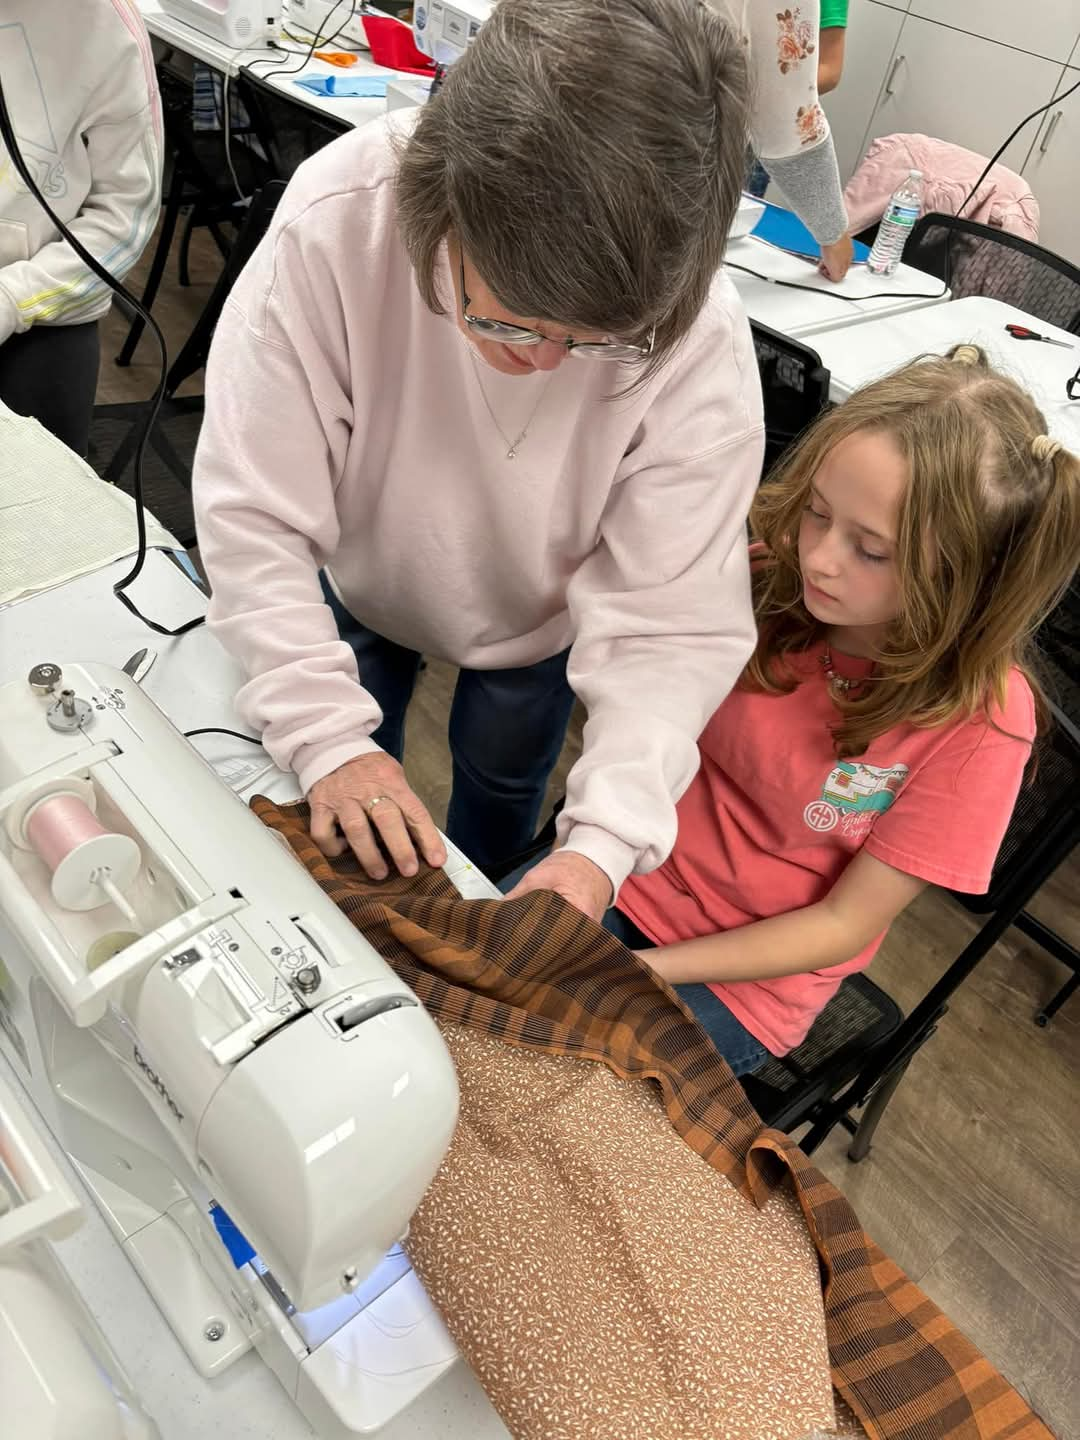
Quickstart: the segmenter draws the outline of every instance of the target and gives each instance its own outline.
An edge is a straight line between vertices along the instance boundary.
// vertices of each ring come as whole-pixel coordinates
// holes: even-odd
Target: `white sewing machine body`
[[[281,17],[281,0],[160,0],[161,10],[234,49],[255,48],[277,38]]]
[[[415,43],[418,49],[441,66],[448,66],[461,57],[494,8],[494,0],[419,0],[414,8],[412,29]]]
[[[81,1206],[5,1082],[0,1078],[0,1374],[3,1378],[4,1440],[65,1440],[92,1436],[94,1440],[159,1440],[159,1430],[140,1408],[126,1375],[53,1253],[51,1241],[64,1239],[82,1222]]]
[[[454,1362],[456,1349],[399,1249],[391,1254],[449,1145],[457,1110],[457,1082],[444,1044],[423,1008],[272,833],[235,797],[132,680],[107,666],[68,666],[63,680],[89,708],[85,722],[60,733],[46,719],[59,702],[20,681],[0,688],[0,1042],[200,1373],[214,1375],[254,1344],[319,1434],[333,1440],[375,1431]],[[55,901],[57,874],[25,840],[35,808],[75,785],[111,839],[125,835],[136,843],[142,864],[121,895],[136,923],[110,901],[77,911]],[[219,1205],[256,1253],[234,1262],[211,1213]]]

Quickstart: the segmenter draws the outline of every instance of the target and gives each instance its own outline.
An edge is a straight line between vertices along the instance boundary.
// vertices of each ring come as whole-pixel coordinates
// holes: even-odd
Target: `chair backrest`
[[[830,374],[814,350],[794,339],[753,321],[751,327],[763,392],[766,430],[766,451],[763,477],[768,475],[774,464],[821,412],[828,408]]]
[[[934,213],[923,216],[916,224],[904,248],[903,261],[939,279],[951,289],[953,297],[982,296],[1000,300],[1046,322],[1080,334],[1080,268],[1036,243],[962,217]]]
[[[251,129],[276,176],[287,181],[303,161],[332,141],[354,128],[350,123],[314,109],[302,100],[271,84],[258,72],[242,66],[234,80],[235,93],[246,111]]]

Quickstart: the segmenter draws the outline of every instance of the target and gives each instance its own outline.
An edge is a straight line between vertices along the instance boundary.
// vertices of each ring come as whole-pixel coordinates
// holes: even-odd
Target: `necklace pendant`
[[[507,452],[506,458],[511,461],[516,458],[516,449],[512,446]]]

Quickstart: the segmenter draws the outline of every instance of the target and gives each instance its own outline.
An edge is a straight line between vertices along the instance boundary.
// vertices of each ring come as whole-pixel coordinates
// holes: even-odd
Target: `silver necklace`
[[[851,678],[842,676],[835,671],[830,646],[826,643],[821,658],[821,662],[828,685],[833,694],[839,697],[844,697],[852,691],[860,688],[866,683],[864,678]]]
[[[507,447],[506,458],[511,461],[515,459],[518,449],[527,438],[529,429],[534,421],[556,371],[551,371],[522,429],[513,440],[508,437],[497,417],[485,390],[477,358],[474,350],[470,345],[469,350],[482,400],[494,426]]]

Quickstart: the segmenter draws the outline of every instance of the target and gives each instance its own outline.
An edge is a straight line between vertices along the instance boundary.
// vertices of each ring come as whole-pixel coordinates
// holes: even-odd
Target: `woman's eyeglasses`
[[[531,329],[505,322],[468,314],[470,299],[467,294],[463,258],[459,256],[463,319],[470,332],[484,339],[510,345],[533,346],[551,338]],[[573,356],[611,361],[639,361],[648,357],[653,350],[655,335],[655,324],[645,345],[637,345],[616,341],[581,342],[570,339],[550,342],[560,344]]]
[[[1066,381],[1066,389],[1067,395],[1070,400],[1080,400],[1080,366],[1070,379]]]

